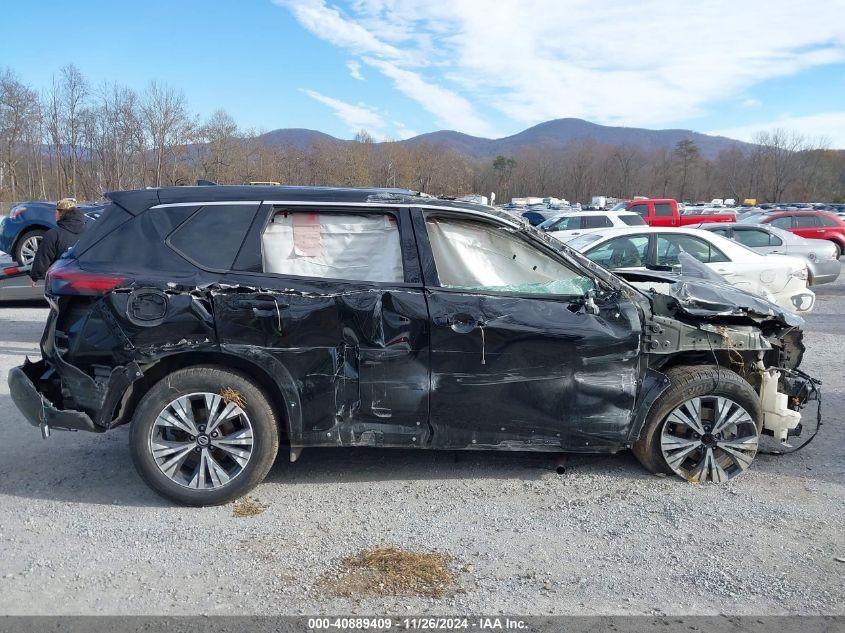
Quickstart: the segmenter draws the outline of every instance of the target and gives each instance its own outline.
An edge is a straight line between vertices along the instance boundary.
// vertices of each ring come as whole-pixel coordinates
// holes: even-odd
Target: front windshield
[[[610,211],[623,211],[627,210],[627,201],[623,201],[618,203],[611,208]]]
[[[559,214],[539,224],[536,228],[545,231],[550,229],[554,224],[565,216],[561,214]]]

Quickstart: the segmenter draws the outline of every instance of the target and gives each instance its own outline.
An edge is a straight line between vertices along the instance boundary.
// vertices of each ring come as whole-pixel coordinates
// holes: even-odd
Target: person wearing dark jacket
[[[50,229],[44,234],[29,272],[33,285],[39,280],[44,278],[49,267],[60,258],[65,251],[77,242],[86,228],[85,216],[77,209],[75,199],[62,199],[57,202],[56,209],[57,227]]]

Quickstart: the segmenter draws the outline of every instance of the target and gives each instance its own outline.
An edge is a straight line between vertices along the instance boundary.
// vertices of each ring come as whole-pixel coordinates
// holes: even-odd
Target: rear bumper
[[[45,368],[44,362],[32,363],[27,359],[23,366],[12,368],[9,373],[8,382],[12,400],[30,424],[37,427],[45,427],[69,430],[82,430],[96,432],[104,432],[105,428],[96,426],[91,418],[84,412],[73,410],[59,410],[45,396],[41,394],[30,376],[42,373]]]
[[[834,281],[839,277],[841,270],[841,263],[837,260],[829,259],[831,260],[812,262],[809,267],[812,275],[814,285],[829,283]]]

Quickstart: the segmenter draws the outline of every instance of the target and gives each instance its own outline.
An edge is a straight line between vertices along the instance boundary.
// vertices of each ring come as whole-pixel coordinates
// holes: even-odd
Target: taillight
[[[60,260],[49,269],[46,275],[45,285],[49,292],[56,295],[101,295],[110,291],[127,281],[127,278],[115,275],[85,271],[80,268],[73,259]]]

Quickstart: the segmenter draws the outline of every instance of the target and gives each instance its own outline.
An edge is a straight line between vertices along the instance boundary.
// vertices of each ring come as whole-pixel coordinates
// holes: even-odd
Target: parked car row
[[[831,282],[838,278],[841,268],[839,258],[845,249],[845,222],[830,212],[815,210],[757,210],[746,214],[736,223],[734,213],[701,213],[697,215],[677,215],[678,204],[672,199],[636,199],[619,203],[611,212],[598,211],[560,214],[538,225],[539,229],[585,254],[591,259],[613,270],[671,269],[679,265],[678,253],[686,252],[734,285],[769,299],[787,309],[802,313],[812,310],[815,300],[811,286]]]
[[[653,269],[671,271],[680,270],[680,253],[687,253],[716,273],[731,285],[766,299],[786,309],[799,313],[809,312],[815,304],[815,293],[808,288],[808,266],[804,259],[780,255],[761,255],[735,241],[720,236],[712,232],[698,229],[654,227],[631,227],[609,229],[584,233],[566,244],[583,253],[591,260],[611,270],[638,270]]]

